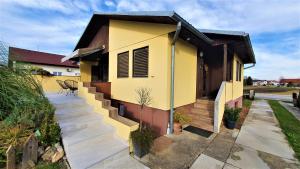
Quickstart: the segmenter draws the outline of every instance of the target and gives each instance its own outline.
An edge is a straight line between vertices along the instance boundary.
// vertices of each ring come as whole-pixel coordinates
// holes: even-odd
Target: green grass
[[[287,110],[277,101],[272,100],[268,100],[269,103],[274,112],[274,113],[280,124],[280,126],[282,130],[285,134],[289,142],[296,154],[296,156],[300,161],[300,121],[299,121]]]
[[[67,169],[67,165],[66,167],[65,164],[62,162],[58,162],[54,163],[50,163],[50,164],[45,163],[41,163],[36,166],[36,169]]]
[[[243,107],[250,108],[252,104],[252,100],[247,99],[243,99]]]

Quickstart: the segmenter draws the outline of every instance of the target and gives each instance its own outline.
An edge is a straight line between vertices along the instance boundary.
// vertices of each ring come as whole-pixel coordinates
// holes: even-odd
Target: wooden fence
[[[22,152],[23,152],[22,156],[21,169],[24,169],[33,168],[37,162],[38,154],[38,141],[36,137],[33,134],[29,136],[24,144],[23,143],[23,148]],[[16,151],[15,149],[11,144],[6,152],[6,159],[7,157],[6,164],[6,169],[15,169],[17,168],[16,157]]]

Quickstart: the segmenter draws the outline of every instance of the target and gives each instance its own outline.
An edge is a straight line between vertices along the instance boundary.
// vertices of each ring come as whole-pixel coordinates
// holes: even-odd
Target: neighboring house
[[[253,80],[253,86],[267,86],[269,83],[267,80]]]
[[[288,86],[287,85],[289,84],[293,86],[300,86],[300,79],[280,79],[279,83],[282,85]]]
[[[215,132],[219,132],[226,103],[230,107],[242,107],[244,64],[255,64],[255,58],[248,33],[233,31],[221,31],[197,29],[174,12],[132,12],[127,13],[102,14],[98,13],[94,14],[71,55],[66,57],[62,61],[69,60],[80,62],[81,81],[79,89],[79,95],[89,100],[101,100],[103,107],[107,107],[106,103],[110,104],[109,113],[110,118],[118,119],[110,106],[124,105],[126,109],[125,117],[135,120],[139,119],[140,108],[136,99],[136,89],[142,87],[151,88],[152,103],[143,111],[143,122],[151,126],[159,135],[166,134],[169,125],[171,128],[173,109],[181,111],[192,117],[191,125]],[[105,99],[97,98],[100,94],[95,93],[94,88],[89,86],[95,86],[97,91],[105,94]],[[100,104],[90,101],[102,110]],[[179,35],[177,40],[175,35]]]
[[[279,86],[279,82],[275,80],[270,80],[269,82],[268,80],[268,85],[275,86]]]
[[[45,70],[55,76],[80,76],[79,66],[75,63],[71,61],[66,61],[61,63],[61,59],[65,56],[61,55],[60,55],[42,52],[24,49],[12,47],[9,47],[9,60],[12,65],[12,66],[16,66],[16,64],[21,64],[32,67]]]

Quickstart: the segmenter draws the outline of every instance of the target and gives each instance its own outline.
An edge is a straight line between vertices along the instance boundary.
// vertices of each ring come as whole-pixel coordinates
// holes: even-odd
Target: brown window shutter
[[[120,77],[128,77],[129,63],[129,53],[128,51],[123,53],[118,54],[117,59],[117,75],[118,79]]]
[[[144,48],[137,49],[133,51],[133,77],[148,77],[148,62],[149,52],[148,47],[144,47]]]

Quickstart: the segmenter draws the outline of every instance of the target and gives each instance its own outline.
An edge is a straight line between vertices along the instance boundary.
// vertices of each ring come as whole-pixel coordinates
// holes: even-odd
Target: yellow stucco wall
[[[33,75],[34,78],[42,85],[44,92],[48,93],[52,93],[59,92],[59,91],[61,88],[56,81],[57,80],[63,80],[61,81],[68,80],[73,80],[78,81],[80,80],[80,76],[49,76]]]
[[[91,66],[96,63],[85,61],[80,61],[80,67],[81,81],[84,82],[90,82],[91,80]]]
[[[230,82],[223,82],[219,90],[219,92],[215,100],[214,121],[214,132],[219,132],[220,130],[220,126],[223,118],[224,112],[225,107],[227,102],[234,100],[242,96],[243,96],[243,87],[244,67],[243,63],[238,57],[235,53],[234,55],[233,64],[233,80]],[[237,81],[236,78],[236,71],[237,61],[238,61],[242,64],[241,71],[241,81]]]
[[[233,65],[233,78],[232,82],[228,83],[227,82],[226,89],[226,102],[237,99],[243,95],[243,87],[244,73],[244,69],[243,62],[240,60],[236,54],[234,54]],[[241,81],[236,81],[236,71],[237,61],[238,61],[242,64],[241,71]]]
[[[175,108],[181,106],[189,104],[194,103],[196,99],[196,93],[197,71],[197,48],[194,46],[186,42],[181,39],[178,39],[176,43],[175,54],[175,80],[174,89],[175,87],[174,96],[174,106]],[[168,61],[168,79],[169,79],[171,79],[171,44],[172,38],[171,36],[169,40]],[[167,90],[168,92],[167,97],[168,95],[167,100],[170,100],[170,80],[168,81]]]
[[[134,22],[114,20],[110,20],[109,27],[109,80],[111,83],[111,92],[112,98],[133,103],[137,103],[135,90],[140,87],[146,87],[151,89],[152,103],[150,106],[158,109],[167,110],[169,109],[168,78],[168,49],[168,33],[175,30],[175,26],[173,25]],[[149,53],[148,78],[132,78],[132,60],[133,50],[139,48],[149,46]],[[125,51],[129,51],[129,78],[117,78],[117,54]]]
[[[233,99],[236,99],[242,96],[243,94],[243,89],[244,73],[244,67],[243,62],[239,59],[237,55],[235,53],[234,57],[233,70]],[[242,64],[241,71],[241,81],[236,81],[236,69],[237,61],[238,61]]]

